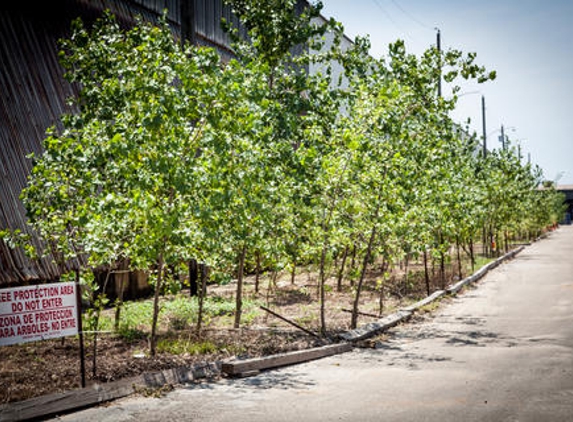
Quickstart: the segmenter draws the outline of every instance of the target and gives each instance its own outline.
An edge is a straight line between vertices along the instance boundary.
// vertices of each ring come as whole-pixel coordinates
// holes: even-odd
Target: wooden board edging
[[[245,373],[256,373],[256,371],[275,368],[288,365],[309,361],[350,351],[354,347],[348,343],[338,343],[340,344],[329,345],[305,350],[283,353],[275,355],[251,359],[225,362],[222,365],[222,372],[231,376],[239,376]]]
[[[131,395],[139,389],[150,388],[159,388],[166,385],[181,384],[187,383],[193,380],[219,375],[221,363],[217,362],[175,368],[151,373],[147,373],[137,376],[103,384],[94,384],[84,388],[72,390],[67,392],[50,394],[18,402],[5,404],[0,406],[0,421],[5,422],[30,420],[64,413],[84,408]]]

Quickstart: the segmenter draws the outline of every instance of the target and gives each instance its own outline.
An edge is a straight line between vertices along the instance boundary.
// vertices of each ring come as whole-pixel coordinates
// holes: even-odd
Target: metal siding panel
[[[195,14],[196,32],[202,36],[206,36],[206,32],[205,17],[206,13],[205,9],[206,9],[205,0],[195,0]]]
[[[141,15],[145,20],[156,21],[163,8],[168,7],[174,35],[178,33],[180,21],[180,0],[63,0],[48,7],[45,3],[32,11],[27,5],[12,3],[10,7],[0,10],[0,61],[2,68],[0,75],[0,229],[6,228],[27,230],[25,210],[19,198],[20,192],[26,184],[32,162],[25,157],[32,152],[40,155],[46,128],[58,123],[62,113],[70,111],[65,99],[75,91],[63,78],[63,71],[58,62],[58,38],[69,35],[71,19],[80,16],[87,24],[102,15],[104,9],[111,9],[123,26],[133,25],[136,15]],[[51,280],[58,278],[62,270],[52,263],[50,258],[33,261],[27,258],[21,249],[12,250],[0,241],[0,286],[29,283],[30,281]],[[217,48],[225,61],[232,57],[227,36],[220,27],[220,21],[223,14],[236,24],[237,20],[231,13],[228,6],[223,5],[223,0],[186,0],[195,2],[195,20],[199,43]],[[32,234],[35,245],[40,246],[40,240]]]
[[[206,37],[210,40],[215,40],[213,28],[214,10],[214,1],[209,1],[207,1],[205,13],[205,21],[206,25],[205,32]],[[215,1],[219,1],[220,0],[215,0]]]

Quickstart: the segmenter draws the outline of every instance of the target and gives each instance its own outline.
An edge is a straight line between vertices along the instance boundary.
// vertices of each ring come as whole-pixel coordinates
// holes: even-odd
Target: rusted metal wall
[[[182,0],[55,0],[40,2],[29,0],[2,0],[0,4],[0,230],[7,228],[27,231],[25,211],[19,197],[32,167],[32,161],[26,157],[31,153],[41,154],[46,129],[58,124],[61,113],[70,112],[65,99],[74,94],[74,89],[63,79],[63,72],[58,62],[58,40],[70,35],[71,21],[79,16],[88,24],[100,16],[106,8],[116,15],[119,22],[126,26],[133,24],[138,15],[148,21],[156,21],[166,9],[167,17],[175,37],[179,37],[181,24]],[[11,249],[0,240],[0,287],[56,280],[69,266],[58,268],[50,257],[36,261],[30,260],[21,249]],[[194,7],[194,23],[196,43],[217,48],[223,59],[227,60],[233,56],[228,35],[222,29],[220,23],[223,17],[237,26],[239,22],[222,0],[192,0]],[[39,240],[33,236],[35,246],[40,246]],[[241,36],[246,37],[245,29],[240,28]],[[299,0],[299,7],[307,2]]]
[[[123,24],[130,25],[139,14],[146,20],[154,21],[167,9],[167,16],[176,37],[179,33],[180,15],[180,0],[57,0],[41,2],[5,0],[0,6],[0,230],[7,228],[27,231],[25,211],[19,197],[32,167],[32,161],[26,157],[31,153],[41,154],[46,128],[58,124],[61,113],[70,111],[66,105],[66,98],[74,94],[74,89],[63,79],[63,72],[58,62],[58,40],[69,35],[72,20],[79,17],[88,23],[100,16],[105,9],[111,10]],[[56,280],[62,272],[70,269],[57,267],[50,257],[36,261],[29,259],[21,249],[12,249],[0,240],[0,286],[29,284],[34,282]],[[221,0],[194,0],[196,9],[195,20],[197,39],[200,44],[217,47],[223,56],[232,56],[227,35],[220,28],[220,17],[231,18],[230,11]],[[39,240],[33,236],[35,246],[40,246]]]
[[[65,98],[72,94],[71,86],[63,82],[62,71],[57,60],[57,38],[62,35],[56,23],[42,19],[43,9],[34,10],[32,4],[25,7],[7,9],[3,6],[0,12],[0,229],[6,228],[26,230],[25,211],[19,197],[33,164],[26,156],[31,153],[41,154],[41,142],[48,127],[56,124],[61,114],[66,111]],[[60,269],[53,265],[50,258],[34,261],[29,260],[21,249],[12,250],[0,242],[0,285],[13,284],[24,284],[37,280],[54,280],[60,273]],[[41,246],[35,237],[35,246]]]

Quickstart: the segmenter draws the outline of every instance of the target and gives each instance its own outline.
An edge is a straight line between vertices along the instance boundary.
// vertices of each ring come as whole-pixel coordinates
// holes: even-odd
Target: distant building
[[[562,224],[572,224],[573,216],[573,185],[559,185],[554,189],[566,195],[565,201],[568,207]]]

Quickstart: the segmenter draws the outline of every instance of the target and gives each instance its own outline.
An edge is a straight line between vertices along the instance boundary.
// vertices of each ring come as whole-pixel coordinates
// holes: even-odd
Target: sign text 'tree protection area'
[[[67,283],[57,283],[4,289],[0,289],[0,346],[55,338],[74,335],[78,334],[76,293],[73,281]]]

